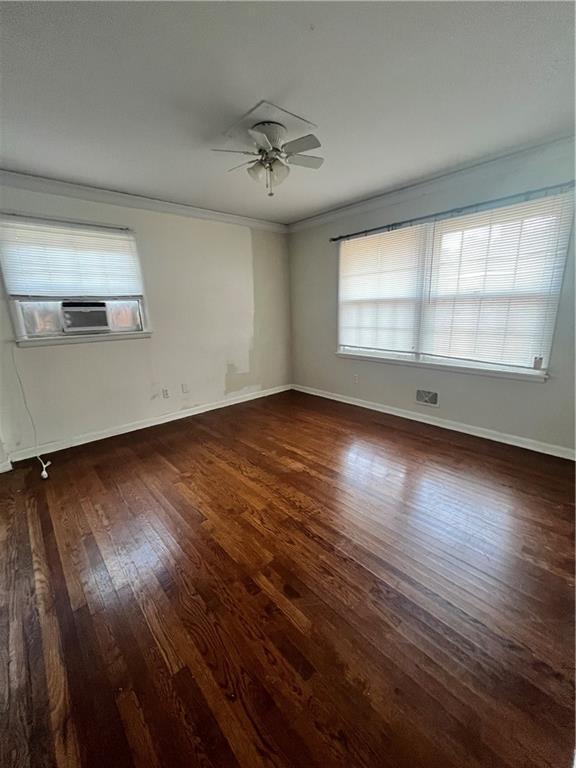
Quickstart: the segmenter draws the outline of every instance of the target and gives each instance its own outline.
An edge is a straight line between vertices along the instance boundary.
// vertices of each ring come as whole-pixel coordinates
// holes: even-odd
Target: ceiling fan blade
[[[217,152],[230,153],[246,155],[259,157],[259,152],[247,151],[237,150],[225,149],[211,148],[213,149],[210,151]]]
[[[295,155],[291,155],[287,158],[287,162],[291,165],[293,165],[316,169],[320,168],[324,162],[324,158],[320,157],[296,154]]]
[[[273,147],[267,136],[263,133],[259,131],[252,129],[248,129],[248,134],[252,137],[258,148],[268,151],[274,148]]]
[[[240,164],[229,169],[228,170],[227,172],[230,172],[246,166],[251,165],[251,164],[256,161],[251,160],[250,161],[244,162]]]
[[[295,154],[317,148],[321,146],[321,144],[317,137],[312,134],[308,134],[297,139],[290,141],[283,145],[283,150],[289,154]]]

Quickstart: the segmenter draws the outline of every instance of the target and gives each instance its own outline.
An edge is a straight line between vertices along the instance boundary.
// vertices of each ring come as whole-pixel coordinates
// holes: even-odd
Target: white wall
[[[290,384],[289,262],[285,235],[242,226],[8,187],[0,188],[2,209],[51,217],[127,226],[135,231],[140,254],[153,333],[150,339],[124,340],[29,348],[15,348],[5,299],[0,302],[0,432],[8,457],[19,458],[34,450],[33,430],[23,402],[14,364],[20,374],[43,451],[127,428],[131,425],[146,424],[195,407]],[[161,388],[169,389],[170,399],[162,399]]]
[[[338,246],[328,241],[330,237],[568,181],[574,177],[574,155],[572,141],[561,141],[546,147],[488,163],[388,195],[368,203],[330,214],[296,227],[290,238],[293,347],[293,379],[295,384],[376,403],[392,409],[402,409],[418,416],[435,417],[485,430],[489,430],[566,449],[574,446],[574,248],[572,243],[560,305],[557,328],[551,360],[551,379],[544,384],[457,373],[450,373],[372,361],[351,360],[337,357],[337,280]],[[416,388],[439,391],[441,404],[439,410],[418,406],[414,402]]]

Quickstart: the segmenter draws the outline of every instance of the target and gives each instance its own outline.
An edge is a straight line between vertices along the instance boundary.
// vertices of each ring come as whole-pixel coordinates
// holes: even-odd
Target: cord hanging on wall
[[[11,348],[13,365],[19,385],[25,408],[33,430],[35,450],[38,450],[38,439],[36,425],[29,406],[20,372],[16,361],[15,350],[16,346],[14,343]],[[48,475],[47,468],[53,463],[49,460],[45,462],[38,453],[36,457],[42,466],[41,477],[43,480],[48,479]]]

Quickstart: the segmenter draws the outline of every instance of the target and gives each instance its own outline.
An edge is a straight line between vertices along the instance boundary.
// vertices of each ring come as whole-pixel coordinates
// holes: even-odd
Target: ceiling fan
[[[290,172],[291,165],[314,169],[319,169],[324,162],[324,158],[301,153],[320,147],[321,143],[316,136],[309,134],[285,143],[286,127],[279,122],[265,121],[256,124],[247,131],[256,147],[256,151],[221,149],[213,149],[213,151],[239,154],[255,158],[232,168],[228,171],[233,171],[248,165],[247,171],[251,178],[258,183],[265,183],[268,196],[273,196],[275,187],[285,181]]]

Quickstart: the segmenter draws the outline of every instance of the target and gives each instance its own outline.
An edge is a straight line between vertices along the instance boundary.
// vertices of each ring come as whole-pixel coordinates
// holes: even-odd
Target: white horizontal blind
[[[7,293],[12,296],[26,296],[68,298],[95,297],[99,298],[141,296],[143,291],[139,262],[133,235],[126,231],[29,220],[14,217],[0,222],[0,258]]]
[[[419,224],[383,233],[342,241],[341,246],[340,299],[340,347],[409,354],[412,359],[468,362],[484,366],[524,368],[547,368],[573,215],[573,192],[563,192],[515,204]],[[367,300],[373,294],[379,296],[378,312],[374,311]],[[404,308],[402,313],[392,310],[394,303]]]
[[[550,350],[570,228],[571,206],[567,197],[560,195],[438,222],[435,226],[432,266],[428,291],[423,310],[421,351],[428,355],[529,368],[540,358],[545,367]]]
[[[428,233],[427,226],[423,225],[368,236],[342,242],[340,248],[339,321],[339,343],[343,346],[373,350],[382,350],[394,352],[413,352],[416,347],[416,335],[420,310],[423,257]]]

